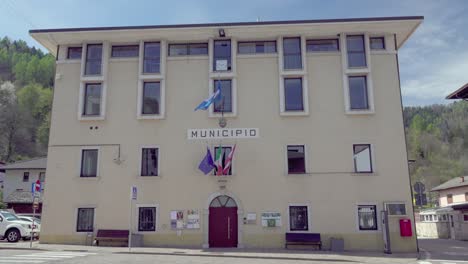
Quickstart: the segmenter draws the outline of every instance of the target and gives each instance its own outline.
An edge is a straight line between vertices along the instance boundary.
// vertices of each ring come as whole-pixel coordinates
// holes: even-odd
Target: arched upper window
[[[235,201],[230,197],[225,195],[221,195],[213,199],[210,205],[210,207],[237,207],[237,205]]]

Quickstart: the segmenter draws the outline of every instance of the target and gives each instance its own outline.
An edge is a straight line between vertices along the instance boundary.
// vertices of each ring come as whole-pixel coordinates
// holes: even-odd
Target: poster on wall
[[[171,221],[171,229],[183,229],[184,225],[184,212],[181,210],[173,210],[170,215]]]
[[[186,228],[189,229],[199,229],[200,227],[200,216],[198,210],[187,210],[187,223]]]
[[[281,214],[277,212],[266,212],[261,214],[261,219],[263,228],[264,227],[278,227],[282,225],[281,218]]]

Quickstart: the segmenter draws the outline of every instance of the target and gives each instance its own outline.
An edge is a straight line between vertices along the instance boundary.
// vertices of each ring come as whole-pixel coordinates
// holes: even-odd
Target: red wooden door
[[[237,207],[209,207],[209,247],[237,247],[238,240],[237,233],[238,235]]]

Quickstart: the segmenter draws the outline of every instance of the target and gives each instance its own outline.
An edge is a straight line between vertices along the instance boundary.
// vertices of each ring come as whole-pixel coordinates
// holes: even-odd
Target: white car
[[[21,220],[13,213],[7,211],[1,210],[0,213],[0,237],[9,241],[7,242],[16,242],[22,238],[30,238],[32,230],[32,224],[29,222]]]
[[[34,226],[33,233],[34,231],[34,237],[39,237],[41,225],[41,220],[35,217],[18,214],[17,216],[20,220],[25,221],[29,223]],[[31,237],[26,237],[25,240],[29,239]],[[33,222],[34,219],[34,224]]]

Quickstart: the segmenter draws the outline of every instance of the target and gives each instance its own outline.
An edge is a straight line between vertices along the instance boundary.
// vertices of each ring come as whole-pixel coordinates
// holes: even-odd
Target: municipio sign
[[[259,128],[214,128],[212,129],[187,129],[187,139],[192,140],[221,139],[228,139],[251,138],[259,138]]]

